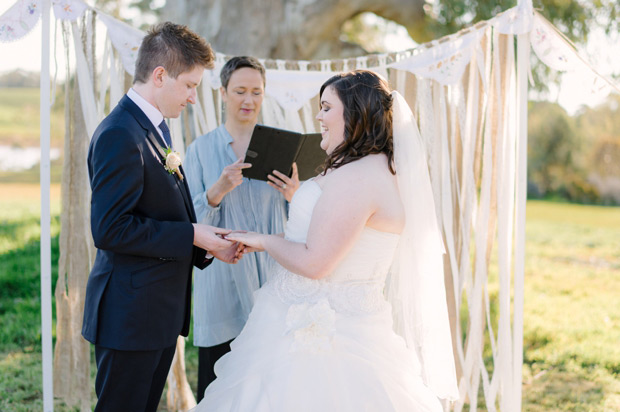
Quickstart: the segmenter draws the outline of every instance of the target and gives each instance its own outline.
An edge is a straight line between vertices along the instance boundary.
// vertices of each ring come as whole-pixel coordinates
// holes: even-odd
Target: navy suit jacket
[[[82,334],[89,342],[108,348],[122,350],[157,350],[174,345],[179,335],[188,336],[190,315],[192,265],[203,268],[209,264],[205,259],[205,251],[193,246],[193,223],[196,219],[187,183],[164,169],[163,143],[156,128],[138,106],[125,95],[119,103],[97,128],[90,144],[88,156],[88,168],[92,192],[91,207],[91,229],[97,252],[95,261],[87,284]]]

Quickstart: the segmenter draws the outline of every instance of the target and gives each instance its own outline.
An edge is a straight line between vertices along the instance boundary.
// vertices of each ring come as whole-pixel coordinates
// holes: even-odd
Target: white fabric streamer
[[[393,92],[393,119],[394,157],[399,189],[406,214],[406,221],[390,274],[389,283],[386,290],[388,299],[393,306],[394,330],[404,338],[408,346],[417,352],[422,366],[422,376],[426,385],[441,399],[456,400],[459,396],[456,381],[456,376],[445,291],[443,264],[443,244],[438,225],[425,151],[415,119],[404,98],[397,92]]]
[[[266,88],[265,93],[273,97],[281,107],[289,110],[296,111],[302,108],[305,102],[317,95],[321,85],[328,79],[336,73],[331,72],[315,71],[268,70],[266,72]]]

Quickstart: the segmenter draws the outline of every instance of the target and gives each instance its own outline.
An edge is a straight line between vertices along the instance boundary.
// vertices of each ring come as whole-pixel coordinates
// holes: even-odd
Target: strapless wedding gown
[[[194,411],[286,412],[367,411],[387,412],[392,411],[443,411],[440,402],[421,380],[419,365],[402,338],[393,332],[390,306],[383,295],[385,281],[400,235],[364,228],[358,241],[332,274],[321,280],[313,280],[292,273],[281,267],[271,280],[255,293],[255,304],[243,331],[231,344],[231,351],[215,364],[216,379],[206,390],[205,397]],[[306,181],[296,193],[291,204],[285,237],[293,241],[305,242],[313,208],[321,193],[321,187],[314,181]]]

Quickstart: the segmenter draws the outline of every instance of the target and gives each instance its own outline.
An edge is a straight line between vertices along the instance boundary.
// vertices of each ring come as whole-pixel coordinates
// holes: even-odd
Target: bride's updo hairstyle
[[[385,153],[388,159],[388,163],[391,173],[395,174],[393,162],[392,109],[392,98],[387,82],[376,73],[366,70],[356,70],[333,76],[322,85],[320,91],[320,97],[327,87],[332,87],[343,104],[344,130],[344,142],[337,146],[327,158],[324,164],[324,172],[330,169],[335,169],[370,154]]]

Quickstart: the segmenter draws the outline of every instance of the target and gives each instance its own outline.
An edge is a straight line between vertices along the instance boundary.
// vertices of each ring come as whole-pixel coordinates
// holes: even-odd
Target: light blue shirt
[[[229,229],[238,229],[273,234],[284,232],[288,209],[288,205],[283,195],[263,181],[244,178],[243,183],[225,195],[220,204],[214,208],[207,203],[206,192],[219,178],[223,168],[237,160],[231,145],[233,139],[223,125],[216,129],[205,135],[198,137],[188,148],[183,166],[186,174],[198,222]],[[233,339],[241,332],[254,303],[253,293],[265,283],[273,271],[275,261],[265,252],[246,254],[237,264],[232,265],[216,260],[204,270],[195,269],[194,274],[193,314],[194,330],[194,345],[202,347],[214,346]]]

